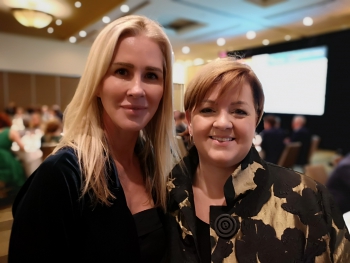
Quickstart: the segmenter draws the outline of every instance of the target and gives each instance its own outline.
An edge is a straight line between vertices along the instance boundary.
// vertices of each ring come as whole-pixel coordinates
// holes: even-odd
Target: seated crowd
[[[23,184],[29,175],[24,166],[23,153],[31,153],[36,151],[40,151],[41,147],[46,144],[56,144],[62,136],[62,113],[57,105],[54,105],[50,108],[45,105],[37,108],[29,107],[25,111],[23,107],[16,107],[13,102],[0,113],[0,197],[6,197],[11,191],[16,192]]]

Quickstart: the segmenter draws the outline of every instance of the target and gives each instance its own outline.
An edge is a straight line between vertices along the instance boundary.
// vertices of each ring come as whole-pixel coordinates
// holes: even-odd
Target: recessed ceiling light
[[[217,45],[220,46],[224,46],[226,42],[224,38],[218,38],[217,41]]]
[[[57,19],[55,23],[56,23],[57,27],[58,26],[62,25],[62,20],[61,19]]]
[[[303,24],[306,26],[311,26],[313,23],[313,19],[310,17],[305,17],[303,20]]]
[[[289,35],[285,35],[284,39],[287,41],[291,40],[291,36]]]
[[[76,42],[76,37],[72,36],[69,38],[69,42],[74,43]]]
[[[54,32],[54,29],[52,27],[48,27],[50,28],[47,28],[47,32],[50,34]]]
[[[188,46],[184,46],[182,49],[182,53],[187,54],[190,52],[190,48]]]
[[[129,12],[130,9],[129,6],[124,4],[124,6],[123,4],[120,8],[121,12],[125,13]]]
[[[80,3],[82,2],[77,1],[76,3],[75,1],[75,6],[76,8],[80,8],[82,4]]]
[[[268,39],[264,39],[262,42],[262,44],[266,46],[267,45],[269,45],[270,41]]]
[[[251,39],[250,40],[255,38],[256,36],[256,35],[255,31],[248,31],[246,34],[247,39]]]
[[[84,32],[83,30],[79,32],[79,36],[82,37],[86,37],[87,34],[85,30]]]
[[[110,22],[110,18],[108,16],[104,16],[102,19],[103,23],[107,23],[106,24]]]

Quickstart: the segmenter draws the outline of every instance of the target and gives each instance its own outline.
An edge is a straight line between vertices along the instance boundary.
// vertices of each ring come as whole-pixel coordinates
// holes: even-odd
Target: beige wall
[[[81,46],[66,42],[49,40],[4,33],[0,33],[0,71],[22,72],[35,73],[41,73],[60,75],[77,76],[81,76],[83,71],[90,47]]]

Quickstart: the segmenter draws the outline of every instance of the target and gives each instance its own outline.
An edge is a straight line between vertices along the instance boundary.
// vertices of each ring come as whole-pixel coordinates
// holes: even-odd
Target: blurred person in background
[[[59,106],[55,104],[56,105],[52,105],[52,111],[55,117],[62,121],[63,119],[63,114]]]
[[[11,128],[12,123],[9,116],[5,112],[0,112],[0,181],[4,183],[8,187],[13,187],[16,191],[26,180],[26,178],[24,170],[20,161],[19,161],[11,150],[13,142],[16,142],[20,150],[24,152],[24,146],[22,142],[19,134],[17,130]]]
[[[309,155],[311,143],[311,138],[312,136],[309,130],[306,126],[306,120],[305,116],[297,115],[293,117],[291,127],[292,125],[292,131],[289,142],[301,142],[301,146],[298,157],[296,163],[296,165],[302,167],[307,164],[308,164],[309,160]]]
[[[28,121],[30,117],[24,110],[22,107],[17,107],[16,112],[13,117],[12,120],[12,128],[18,131],[22,132],[24,131],[26,127],[25,124],[29,122]]]
[[[86,66],[72,100],[65,111],[64,122],[64,135],[54,151],[30,177],[17,196],[13,208],[14,219],[10,240],[8,262],[126,262],[131,263],[150,262],[154,263],[161,262],[166,249],[163,222],[166,200],[166,188],[165,179],[173,166],[173,154],[177,156],[174,129],[172,98],[172,49],[168,38],[159,24],[145,17],[132,15],[122,17],[108,24],[99,34],[91,47]]]
[[[182,133],[186,130],[186,126],[184,122],[185,114],[182,112],[177,110],[175,111],[174,112],[175,128],[176,134]]]
[[[45,123],[52,119],[52,116],[49,110],[49,107],[46,105],[42,105],[41,108],[41,118],[43,123]]]
[[[228,262],[232,263],[241,262],[281,263],[288,262],[334,262],[341,263],[350,262],[350,236],[341,215],[334,205],[326,188],[304,175],[262,160],[252,143],[256,128],[263,114],[264,102],[264,94],[259,80],[249,66],[240,63],[231,58],[222,58],[210,62],[202,67],[192,79],[186,89],[184,102],[189,131],[194,143],[187,156],[173,169],[168,181],[169,200],[167,214],[168,223],[166,228],[168,232],[169,252],[167,263],[189,262],[193,263]]]
[[[60,120],[56,119],[52,119],[46,122],[43,136],[41,138],[41,144],[48,143],[58,143],[62,137],[61,132],[62,134],[62,124]]]
[[[327,182],[326,185],[333,197],[340,210],[343,214],[350,211],[350,153],[349,153],[339,161],[336,165],[334,169],[331,173]]]
[[[5,108],[5,113],[11,118],[13,118],[14,114],[15,115],[17,108],[16,103],[12,101],[11,100]]]
[[[283,130],[277,126],[276,116],[272,115],[267,115],[263,118],[264,130],[260,133],[262,140],[261,147],[264,152],[264,160],[272,163],[277,164],[282,153],[285,147],[284,141],[286,136]]]

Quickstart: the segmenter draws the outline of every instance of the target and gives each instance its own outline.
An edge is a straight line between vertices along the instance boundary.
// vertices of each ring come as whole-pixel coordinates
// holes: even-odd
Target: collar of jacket
[[[273,183],[273,176],[268,172],[268,168],[266,164],[260,157],[254,146],[252,146],[249,152],[238,167],[227,180],[224,186],[224,193],[227,205],[224,209],[231,214],[235,214],[244,218],[255,216],[260,210],[263,205],[267,202],[271,195],[271,187]],[[194,203],[192,185],[192,181],[199,163],[199,159],[197,150],[194,145],[190,150],[188,155],[183,160],[183,165],[178,164],[174,168],[171,175],[168,180],[167,187],[169,195],[169,212],[174,211],[180,208],[185,214],[190,212],[185,212],[183,208],[190,208],[191,216],[195,216],[193,206]]]

